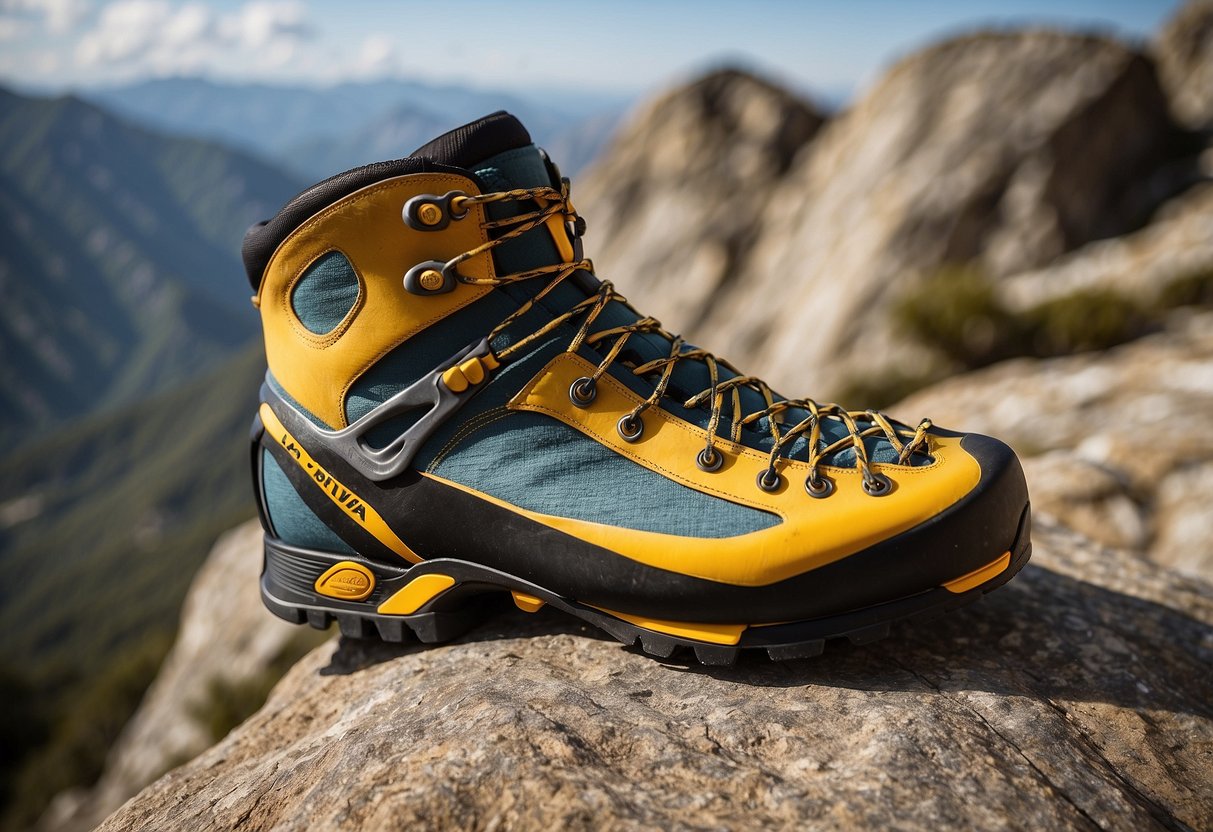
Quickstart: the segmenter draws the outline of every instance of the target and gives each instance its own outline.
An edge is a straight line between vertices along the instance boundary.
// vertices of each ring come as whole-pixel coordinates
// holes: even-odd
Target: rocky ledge
[[[902,829],[975,828],[1209,828],[1213,821],[1213,681],[1213,588],[1045,522],[1037,530],[1035,559],[1016,580],[978,604],[864,647],[837,644],[816,660],[780,664],[754,661],[721,670],[657,661],[603,639],[556,614],[501,613],[454,645],[432,647],[335,640],[311,652],[277,685],[265,707],[213,748],[149,786],[101,825],[103,830],[168,829],[652,828],[897,827]]]

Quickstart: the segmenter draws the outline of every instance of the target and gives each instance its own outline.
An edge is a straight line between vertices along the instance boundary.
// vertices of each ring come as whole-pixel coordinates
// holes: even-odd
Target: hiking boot
[[[247,235],[242,254],[263,320],[268,371],[252,433],[253,477],[266,534],[262,597],[271,611],[290,621],[324,627],[336,618],[343,633],[402,640],[410,630],[427,643],[455,637],[507,599],[527,613],[554,606],[658,657],[689,647],[701,663],[729,663],[746,648],[780,659],[815,655],[834,636],[862,643],[887,634],[890,622],[960,606],[1009,580],[1030,557],[1028,496],[1021,467],[1009,447],[993,439],[800,398],[787,399],[630,307],[613,284],[595,276],[581,246],[585,225],[571,203],[569,183],[513,116],[500,112],[450,132],[404,158],[343,172],[306,190]]]

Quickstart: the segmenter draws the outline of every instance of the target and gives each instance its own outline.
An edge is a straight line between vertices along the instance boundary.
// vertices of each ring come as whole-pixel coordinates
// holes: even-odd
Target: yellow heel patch
[[[951,592],[959,594],[981,585],[1006,570],[1010,563],[1012,553],[1008,551],[992,562],[952,581],[947,582],[942,586]]]
[[[535,613],[544,606],[546,602],[541,599],[531,595],[514,591],[510,591],[516,608],[528,613]]]
[[[417,577],[381,604],[376,611],[381,614],[396,615],[411,615],[431,600],[455,585],[456,581],[450,576],[434,573]]]
[[[349,561],[342,561],[329,568],[315,581],[314,588],[317,593],[329,597],[344,600],[363,600],[371,594],[375,585],[375,577],[369,569],[361,564]]]
[[[748,625],[717,624],[690,622],[675,622],[651,619],[646,617],[626,614],[601,608],[597,609],[642,628],[673,636],[723,645],[733,645],[737,644]]]

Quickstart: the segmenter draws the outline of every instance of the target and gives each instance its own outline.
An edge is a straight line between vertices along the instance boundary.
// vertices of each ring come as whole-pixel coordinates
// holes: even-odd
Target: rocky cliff
[[[1189,0],[1166,25],[1155,40],[1154,49],[1159,65],[1161,77],[1171,97],[1174,111],[1181,121],[1194,128],[1213,129],[1213,3],[1209,0]]]
[[[671,138],[666,113],[684,113],[675,131],[700,133],[698,124],[686,125],[698,93],[693,86],[639,115],[590,179],[579,205],[592,221],[587,246],[602,274],[697,343],[708,344],[746,369],[760,369],[784,391],[830,397],[855,378],[874,379],[930,360],[894,328],[889,311],[918,282],[950,264],[967,263],[996,278],[1038,268],[1085,244],[1142,227],[1166,198],[1199,181],[1199,142],[1174,123],[1150,57],[1104,38],[1031,31],[981,34],[950,41],[902,60],[849,110],[815,131],[791,131],[805,140],[783,171],[770,163],[755,176],[729,158],[728,143],[669,160],[661,148],[681,146]],[[767,91],[749,96],[758,108],[799,119],[805,106]],[[665,174],[629,177],[629,171],[667,170],[695,199],[675,200]]]
[[[575,187],[574,196],[591,222],[590,250],[603,275],[616,281],[634,304],[644,310],[660,308],[663,322],[675,331],[692,329],[712,314],[714,305],[741,279],[771,193],[825,121],[822,115],[809,104],[777,86],[736,70],[720,70],[643,105],[613,141],[609,151]]]

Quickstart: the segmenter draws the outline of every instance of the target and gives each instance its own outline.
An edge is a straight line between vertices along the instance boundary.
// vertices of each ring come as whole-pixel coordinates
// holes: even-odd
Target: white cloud
[[[40,23],[50,34],[61,34],[71,31],[88,15],[92,7],[90,0],[0,0],[0,40],[9,32],[19,32],[21,36],[29,33]]]
[[[306,21],[306,12],[301,4],[292,0],[254,0],[247,3],[235,14],[224,19],[222,27],[228,35],[250,49],[266,48],[284,39],[298,39],[310,35],[310,28]]]
[[[75,48],[75,61],[80,67],[108,74],[187,74],[237,65],[247,69],[267,69],[289,62],[300,41],[311,35],[304,7],[293,0],[251,0],[232,12],[220,13],[197,1],[176,5],[163,0],[116,0],[103,8],[94,26],[81,37]]]
[[[0,41],[16,40],[30,35],[36,29],[33,21],[18,17],[0,16]]]
[[[358,49],[350,67],[350,76],[358,78],[371,78],[390,77],[398,73],[401,68],[396,46],[392,39],[382,34],[376,34],[365,38]]]

